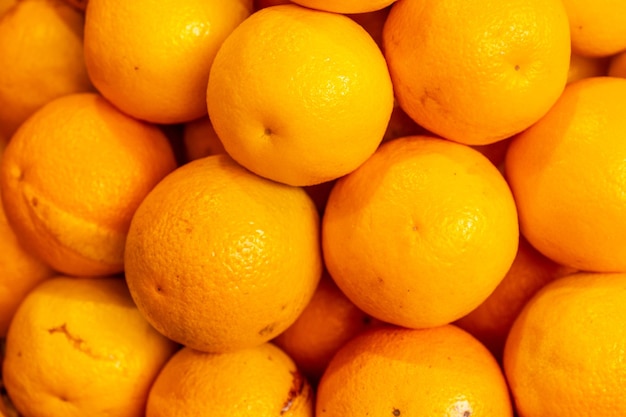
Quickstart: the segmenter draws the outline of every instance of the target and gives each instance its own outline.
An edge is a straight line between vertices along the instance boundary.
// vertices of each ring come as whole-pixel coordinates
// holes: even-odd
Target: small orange
[[[239,165],[225,153],[198,159],[180,167],[160,182],[141,203],[132,220],[127,240],[125,274],[131,293],[139,308],[151,323],[166,336],[184,345],[203,351],[220,352],[258,345],[273,338],[292,324],[312,297],[322,272],[322,264],[319,240],[319,215],[313,202],[303,189],[274,182],[252,173]]]
[[[242,165],[261,176],[291,185],[305,186],[333,180],[353,170],[372,154],[382,140],[393,106],[393,89],[385,60],[376,43],[366,30],[347,16],[310,9],[293,4],[268,7],[256,12],[235,29],[223,43],[214,60],[209,79],[207,93],[208,115],[227,152]]]
[[[606,57],[620,52],[626,49],[626,2],[618,0],[598,0],[594,1],[572,0],[562,0],[568,16],[571,33],[571,39],[572,51],[578,55],[597,57]]]
[[[510,190],[498,169],[482,154],[466,145],[429,136],[411,136],[386,142],[359,168],[338,180],[330,194],[323,217],[322,236],[324,259],[330,274],[349,299],[365,312],[383,321],[407,327],[430,327],[448,323],[468,313],[484,301],[505,276],[515,257],[519,237],[516,209]]]
[[[359,309],[346,297],[326,273],[322,278],[311,300],[295,322],[272,341],[284,350],[295,362],[300,370],[313,382],[318,381],[326,367],[337,350],[353,337],[363,331],[372,327],[377,321]]]
[[[148,0],[119,1],[113,0],[90,0],[85,19],[85,60],[90,78],[101,93],[124,112],[140,119],[158,123],[181,123],[207,115],[205,93],[210,69],[216,52],[229,33],[252,12],[252,0],[192,0],[184,2],[173,0],[152,1]]]
[[[624,383],[626,379],[626,363],[623,356],[626,351],[626,327],[623,322],[626,315],[626,273],[584,273],[580,272],[554,281],[542,288],[526,305],[511,328],[504,350],[504,369],[519,415],[525,417],[536,417],[565,415],[614,417],[621,416],[626,408],[626,398],[624,394]]]
[[[490,296],[479,306],[467,315],[453,323],[469,332],[484,344],[498,360],[501,360],[505,342],[510,328],[519,313],[528,300],[546,284],[558,278],[576,272],[571,268],[565,267],[550,260],[534,249],[524,238],[520,237],[518,251],[511,267],[505,277]]]
[[[16,312],[6,339],[6,355],[3,363],[2,376],[10,399],[21,414],[28,417],[104,417],[108,416],[129,417],[142,417],[151,384],[178,346],[155,331],[141,315],[134,305],[122,278],[75,278],[57,276],[42,282],[29,293]]]
[[[171,358],[162,370],[151,389],[147,404],[146,417],[162,417],[219,415],[235,417],[313,417],[313,393],[310,384],[299,371],[291,358],[280,349],[271,343],[265,343],[258,346],[221,354],[199,352],[190,348],[184,348]]]
[[[9,138],[25,119],[46,103],[54,99],[65,95],[93,90],[85,68],[83,49],[83,37],[84,15],[63,0],[24,0],[13,1],[14,5],[0,20],[0,62],[2,62],[2,75],[0,84],[0,137]]]
[[[507,138],[525,129],[545,114],[562,92],[567,78],[570,55],[569,23],[561,0],[438,0],[399,0],[393,4],[383,30],[383,46],[398,100],[403,109],[420,125],[440,136],[466,144],[483,145]]]
[[[380,10],[394,3],[397,0],[336,0],[332,1],[320,0],[290,0],[294,3],[315,9],[332,12],[346,14],[366,13]]]
[[[318,386],[316,408],[316,417],[373,416],[412,416],[429,417],[452,416],[456,417],[485,416],[512,417],[512,406],[505,379],[499,366],[487,349],[468,333],[453,325],[418,330],[388,327],[379,327],[360,334],[345,344],[332,359]]]
[[[626,202],[624,188],[626,184],[626,143],[623,139],[626,134],[626,107],[622,104],[626,93],[626,79],[611,77],[591,77],[569,84],[562,95],[546,116],[510,142],[505,161],[505,171],[519,210],[521,232],[536,249],[555,262],[580,270],[612,272],[626,270],[626,211],[622,210]]]
[[[570,63],[568,78],[568,83],[580,80],[580,79],[598,76],[604,76],[608,74],[610,58],[604,57],[593,57],[583,56],[572,52]]]
[[[7,218],[26,248],[57,271],[67,274],[87,276],[116,274],[123,271],[123,259],[126,236],[134,211],[153,186],[177,166],[174,154],[166,136],[158,127],[137,120],[121,112],[96,93],[81,93],[57,98],[35,112],[16,132],[5,149],[0,170],[0,187]]]
[[[183,129],[183,141],[186,161],[190,161],[214,154],[225,153],[224,148],[212,125],[208,116],[206,116],[184,124]]]

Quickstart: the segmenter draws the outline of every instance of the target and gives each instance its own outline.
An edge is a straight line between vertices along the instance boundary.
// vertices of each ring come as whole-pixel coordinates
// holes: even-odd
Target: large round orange
[[[518,251],[511,267],[502,281],[483,303],[471,312],[454,323],[470,333],[484,344],[494,355],[497,359],[501,360],[505,342],[509,331],[516,318],[528,300],[546,284],[560,277],[576,272],[571,268],[560,265],[545,257],[531,246],[524,238],[520,237]]]
[[[510,190],[498,169],[482,154],[468,146],[438,138],[423,136],[411,136],[386,142],[375,154],[356,170],[338,180],[331,192],[324,213],[322,228],[323,253],[328,271],[342,291],[361,309],[380,320],[407,327],[425,327],[441,325],[460,318],[482,303],[505,276],[515,257],[519,237],[516,209]]]
[[[159,334],[142,316],[133,303],[123,278],[76,278],[56,276],[41,283],[31,291],[20,305],[11,324],[6,340],[6,351],[2,371],[5,386],[11,400],[21,414],[27,417],[104,417],[108,416],[129,417],[143,417],[151,385],[161,369],[178,348],[176,344]]]
[[[93,90],[84,62],[83,39],[84,15],[63,0],[40,0],[18,1],[12,0],[13,6],[0,21],[0,62],[2,62],[2,73],[0,85],[0,136],[10,137],[15,131],[32,113],[51,100],[69,94]]]
[[[256,12],[234,30],[217,53],[210,74],[207,92],[208,113],[214,128],[228,153],[242,165],[261,176],[292,185],[311,185],[332,180],[352,171],[373,153],[383,138],[393,106],[393,89],[385,60],[376,43],[366,30],[347,16],[305,8],[294,4],[269,7]]]
[[[626,94],[626,79],[607,77],[592,77],[569,84],[559,100],[544,118],[511,141],[505,163],[506,175],[517,203],[522,233],[535,248],[554,261],[580,270],[599,271],[626,271],[626,212],[623,208],[626,204],[626,176],[626,140],[626,108],[623,104],[623,98]]]
[[[567,80],[570,55],[569,23],[561,0],[438,0],[400,0],[393,4],[383,31],[383,45],[398,101],[403,108],[418,124],[439,135],[462,143],[480,145],[495,142],[522,131],[543,116],[560,95]]]
[[[316,408],[316,417],[372,416],[388,416],[393,417],[410,416],[431,417],[452,416],[456,417],[485,416],[512,417],[512,408],[506,381],[498,364],[485,347],[468,333],[453,325],[418,330],[388,327],[376,328],[357,336],[342,347],[332,359],[318,386]]]
[[[153,1],[149,0],[117,1],[113,0],[90,0],[85,19],[85,60],[90,78],[101,93],[122,110],[131,116],[158,123],[179,123],[193,120],[206,114],[205,92],[211,65],[218,48],[231,31],[252,13],[252,0],[195,0],[183,2],[172,0]]]
[[[504,357],[504,369],[520,417],[538,417],[564,415],[620,417],[626,409],[626,398],[624,394],[624,382],[626,378],[626,363],[623,358],[626,347],[626,327],[623,322],[626,315],[626,273],[585,273],[581,272],[556,280],[542,288],[527,304],[514,323],[505,346]]]
[[[85,276],[106,275],[122,272],[126,235],[135,209],[155,184],[177,166],[172,148],[165,134],[157,127],[127,116],[96,93],[84,93],[64,96],[49,102],[22,124],[5,149],[0,168],[0,183],[2,199],[8,220],[27,249],[58,271],[68,274]]]
[[[183,348],[166,364],[153,385],[147,402],[146,417],[161,417],[218,415],[236,417],[313,417],[313,391],[308,381],[299,371],[292,359],[283,351],[271,343],[265,343],[257,346],[220,354],[200,352],[189,348]]]
[[[198,159],[180,167],[157,185],[141,204],[133,217],[126,246],[126,277],[131,293],[139,308],[153,325],[166,336],[184,345],[203,351],[220,352],[258,345],[273,338],[293,323],[311,299],[321,275],[322,265],[319,243],[319,216],[314,203],[302,188],[292,187],[259,177],[242,167],[225,154]]]

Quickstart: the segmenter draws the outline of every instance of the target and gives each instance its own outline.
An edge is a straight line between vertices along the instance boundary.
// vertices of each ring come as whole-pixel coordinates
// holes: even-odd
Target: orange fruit
[[[506,175],[516,200],[519,213],[521,232],[536,249],[556,262],[579,270],[598,271],[626,271],[626,213],[622,208],[626,201],[623,189],[626,184],[623,173],[626,169],[626,142],[622,139],[626,133],[626,109],[623,105],[623,98],[626,93],[626,79],[610,77],[591,77],[569,84],[560,98],[546,116],[511,141],[507,152],[505,164]]]
[[[332,359],[321,380],[317,390],[316,417],[353,416],[418,416],[427,417],[450,416],[512,416],[511,402],[504,377],[498,364],[486,348],[468,333],[452,324],[428,329],[413,329],[386,327],[376,328],[358,335],[345,344]]]
[[[183,129],[183,138],[186,161],[190,161],[214,154],[225,153],[224,148],[212,125],[208,116],[206,116],[184,124]]]
[[[484,302],[471,312],[454,323],[470,333],[483,343],[497,359],[501,360],[506,338],[515,319],[527,301],[540,289],[548,283],[558,278],[576,271],[558,264],[545,257],[532,247],[522,236],[519,243],[518,251],[511,267],[505,277]]]
[[[50,277],[55,273],[44,262],[23,247],[18,240],[18,238],[9,224],[1,203],[0,206],[0,251],[1,255],[0,260],[0,296],[0,338],[5,337],[11,320],[19,305],[28,292],[43,280]]]
[[[289,4],[293,3],[289,0],[254,0],[253,2],[254,6],[254,10],[257,11],[263,8],[264,8],[277,5],[288,4]]]
[[[65,0],[66,2],[74,7],[79,10],[84,12],[86,9],[86,5],[87,7],[88,0]]]
[[[162,367],[177,349],[177,345],[156,332],[141,315],[134,305],[122,278],[74,278],[58,276],[42,282],[29,293],[16,312],[6,339],[6,352],[2,372],[6,389],[14,405],[22,415],[30,417],[116,416],[123,417],[143,416],[150,386]]]
[[[297,4],[315,9],[332,12],[346,14],[365,13],[380,10],[394,3],[397,0],[335,0],[331,2],[323,0],[292,0],[292,2]]]
[[[518,244],[518,229],[516,209],[510,190],[498,169],[481,153],[465,145],[429,136],[411,136],[386,142],[359,168],[338,180],[329,196],[322,223],[322,240],[325,263],[331,276],[349,299],[365,312],[383,321],[411,328],[438,326],[460,318],[481,304],[504,277],[513,262]]]
[[[14,6],[0,18],[0,61],[3,65],[0,89],[0,135],[8,139],[23,122],[34,112],[49,101],[65,95],[93,90],[85,68],[83,50],[83,35],[84,15],[69,5],[63,0],[24,0],[14,2]]]
[[[373,153],[382,140],[393,106],[393,89],[384,57],[372,37],[358,23],[343,15],[319,11],[295,5],[280,5],[262,9],[247,19],[230,34],[216,55],[209,78],[207,93],[208,115],[227,152],[242,165],[259,175],[286,184],[304,186],[329,181],[352,171]]]
[[[7,218],[26,248],[57,271],[67,274],[88,276],[116,274],[123,271],[123,259],[126,236],[134,211],[152,187],[177,166],[168,138],[159,128],[127,116],[96,93],[70,94],[53,100],[40,109],[21,125],[10,141],[4,153],[0,170],[0,187]]]
[[[571,33],[571,39],[572,51],[577,54],[585,56],[606,57],[620,52],[626,48],[626,3],[619,0],[600,0],[591,2],[579,0],[562,0],[568,16]]]
[[[319,243],[319,217],[315,205],[303,189],[282,184],[260,177],[242,167],[224,153],[199,159],[180,167],[160,182],[143,201],[134,215],[127,239],[125,275],[131,292],[140,310],[154,326],[166,336],[182,344],[198,350],[220,352],[258,345],[272,339],[293,323],[311,299],[321,275],[322,265]]]
[[[614,55],[608,58],[608,67],[605,74],[601,74],[615,77],[626,78],[626,51],[619,53]]]
[[[612,417],[622,415],[626,407],[626,399],[623,394],[626,366],[624,355],[626,348],[626,328],[622,322],[626,314],[626,273],[585,273],[581,272],[553,281],[541,289],[526,305],[514,323],[506,342],[504,354],[504,369],[519,415],[525,417],[567,415]]]
[[[5,15],[3,14],[7,11],[17,3],[17,0],[0,0],[0,16]]]
[[[367,12],[357,13],[347,13],[346,15],[362,26],[370,35],[375,41],[380,48],[382,48],[382,37],[383,27],[390,10],[390,6],[388,6],[380,9]],[[397,0],[393,0],[390,4],[396,1]]]
[[[181,123],[207,115],[205,93],[210,69],[215,55],[222,42],[232,30],[252,12],[252,0],[188,0],[182,3],[174,0],[161,1],[141,0],[122,2],[111,0],[90,0],[85,19],[85,60],[90,78],[101,93],[124,112],[140,119],[158,123]]]
[[[475,0],[471,1],[457,0],[428,1],[424,0],[400,0],[393,4],[383,31],[383,45],[398,101],[402,107],[417,123],[433,133],[458,142],[475,145],[483,145],[507,138],[527,128],[544,115],[560,95],[566,83],[570,56],[569,23],[561,0]]]
[[[606,57],[591,57],[579,55],[575,53],[572,53],[570,63],[568,78],[568,83],[570,83],[585,78],[607,75],[610,61],[610,59]]]
[[[353,304],[341,291],[326,272],[322,278],[310,302],[292,325],[276,337],[273,342],[287,353],[295,362],[300,370],[312,381],[318,381],[332,357],[339,348],[354,336],[371,327],[376,321]]]
[[[211,415],[228,415],[234,417],[268,417],[272,416],[305,417],[313,417],[313,394],[310,384],[301,374],[290,357],[272,343],[265,343],[257,346],[226,353],[204,353],[188,348],[183,348],[173,356],[161,371],[150,392],[145,417],[199,416],[207,414],[207,406]]]

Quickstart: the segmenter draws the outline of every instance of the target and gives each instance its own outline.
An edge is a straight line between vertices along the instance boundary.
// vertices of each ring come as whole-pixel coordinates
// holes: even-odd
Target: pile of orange
[[[334,0],[0,0],[0,311],[0,417],[164,417],[201,415],[333,417],[337,416],[538,417],[561,415],[613,417],[626,411],[623,388],[626,377],[626,161],[626,3],[612,1],[536,0]]]

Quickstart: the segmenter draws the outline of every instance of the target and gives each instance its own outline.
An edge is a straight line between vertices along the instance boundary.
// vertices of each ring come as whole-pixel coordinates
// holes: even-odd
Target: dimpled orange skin
[[[418,124],[440,136],[471,145],[483,145],[504,139],[525,129],[541,117],[557,99],[565,86],[568,73],[570,53],[569,24],[561,0],[471,0],[399,0],[393,4],[383,31],[383,45],[398,101],[402,107]]]
[[[368,314],[383,321],[407,327],[428,327],[446,324],[463,316],[482,303],[504,277],[515,257],[519,237],[516,210],[510,190],[497,168],[483,155],[470,147],[442,139],[424,136],[410,136],[386,142],[367,162],[348,175],[338,180],[329,197],[323,217],[322,238],[324,257],[329,273],[348,298]]]
[[[134,211],[150,189],[177,165],[171,146],[163,132],[156,126],[141,122],[122,113],[99,95],[93,92],[65,96],[48,103],[22,124],[5,149],[0,168],[0,184],[6,216],[25,247],[57,271],[76,276],[100,276],[120,273],[123,269],[123,256],[126,236]]]
[[[373,153],[383,138],[393,107],[393,88],[385,60],[374,39],[357,23],[347,16],[315,10],[293,4],[268,7],[257,12],[236,28],[223,43],[214,60],[207,88],[208,113],[214,128],[228,153],[241,164],[259,175],[291,185],[304,186],[330,181],[352,171]]]
[[[318,386],[316,404],[316,417],[358,416],[483,417],[491,416],[508,417],[513,416],[511,402],[504,376],[498,364],[485,347],[468,333],[453,325],[419,330],[389,327],[376,328],[358,335],[343,346],[332,359]]]
[[[126,248],[126,277],[131,293],[139,308],[159,331],[179,343],[203,351],[220,352],[258,345],[271,339],[292,324],[312,297],[321,275],[322,263],[319,245],[319,216],[313,202],[303,189],[284,185],[262,178],[240,166],[227,155],[221,154],[198,159],[180,167],[155,187],[142,203],[132,221]]]
[[[174,0],[121,2],[110,0],[90,0],[85,19],[85,61],[90,78],[101,93],[126,113],[135,117],[157,123],[167,124],[182,123],[206,115],[205,91],[211,65],[218,48],[231,31],[252,12],[252,0],[198,0],[182,2]]]
[[[626,328],[623,321],[626,316],[626,273],[588,273],[580,272],[554,281],[542,288],[527,304],[514,323],[505,346],[504,357],[504,369],[520,417],[536,417],[566,415],[615,417],[621,416],[626,408],[626,398],[624,394],[624,382],[626,378],[626,363],[623,358],[626,347]]]
[[[151,389],[146,410],[146,417],[180,417],[194,415],[226,415],[234,417],[313,417],[313,392],[309,383],[300,373],[292,359],[272,343],[265,343],[258,346],[220,354],[203,353],[189,348],[182,348],[165,366]]]
[[[6,354],[3,364],[2,374],[8,394],[21,415],[31,417],[105,417],[109,416],[130,417],[143,416],[150,387],[162,367],[179,346],[161,335],[151,327],[136,309],[123,279],[110,277],[96,279],[55,276],[41,283],[30,292],[20,306],[11,324],[6,340]]]
[[[336,0],[331,2],[323,0],[290,0],[294,3],[315,9],[344,14],[361,13],[371,12],[380,10],[394,3],[397,0]]]
[[[626,143],[623,139],[626,132],[626,108],[622,102],[626,92],[626,79],[607,77],[591,77],[569,84],[559,100],[545,117],[526,131],[513,139],[509,146],[505,163],[506,176],[513,192],[519,212],[521,232],[536,249],[556,262],[581,270],[604,272],[626,271],[626,212],[622,209],[626,203],[626,196],[623,191],[626,181]]]

